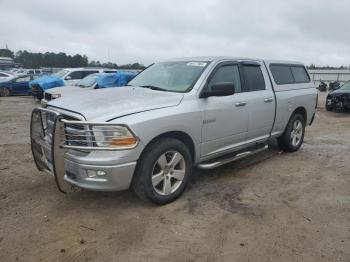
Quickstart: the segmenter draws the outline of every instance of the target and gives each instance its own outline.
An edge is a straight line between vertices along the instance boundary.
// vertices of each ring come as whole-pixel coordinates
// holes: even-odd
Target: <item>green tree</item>
[[[12,50],[6,49],[0,49],[0,57],[9,57],[14,58],[14,52],[10,51]]]

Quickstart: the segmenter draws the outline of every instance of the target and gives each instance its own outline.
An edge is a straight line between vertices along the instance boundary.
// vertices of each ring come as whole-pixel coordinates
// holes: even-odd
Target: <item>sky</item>
[[[336,66],[350,66],[350,37],[349,28],[350,0],[293,0],[289,1],[277,0],[161,0],[69,0],[0,0],[0,48],[4,48],[7,44],[9,49],[16,51],[23,50],[34,52],[63,52],[73,55],[77,53],[87,55],[89,59],[120,64],[139,62],[145,65],[170,58],[196,56],[239,56],[302,61],[307,64],[327,65]]]

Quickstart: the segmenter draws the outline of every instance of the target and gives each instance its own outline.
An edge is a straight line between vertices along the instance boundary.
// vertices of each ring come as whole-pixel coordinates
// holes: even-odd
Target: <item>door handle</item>
[[[265,103],[269,103],[273,102],[273,98],[268,98],[264,99],[264,101]]]
[[[239,102],[235,103],[235,106],[238,107],[242,107],[246,105],[248,103],[244,102]]]

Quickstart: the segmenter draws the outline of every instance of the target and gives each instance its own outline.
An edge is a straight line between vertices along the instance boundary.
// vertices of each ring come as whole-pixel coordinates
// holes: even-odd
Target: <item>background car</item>
[[[21,75],[23,76],[18,76],[8,81],[0,83],[0,95],[1,97],[11,95],[30,95],[32,92],[30,87],[29,86],[29,81],[33,80],[34,79],[39,76],[27,75]]]
[[[27,75],[42,75],[43,73],[44,72],[40,69],[26,69],[25,72]]]
[[[36,80],[29,83],[29,86],[32,88],[33,96],[39,100],[43,99],[43,94],[46,90],[57,87],[64,86],[72,86],[85,77],[92,74],[99,73],[112,73],[117,71],[113,69],[89,68],[67,68],[59,71],[49,76],[44,76]]]
[[[13,74],[6,72],[0,71],[0,82],[6,82],[14,78],[15,76]]]
[[[54,99],[59,98],[63,96],[70,95],[88,90],[116,87],[124,86],[135,77],[139,73],[135,72],[122,71],[118,71],[114,73],[99,73],[90,75],[86,77],[78,82],[73,86],[64,86],[50,89],[44,92],[44,97],[41,104],[45,105],[48,102]]]
[[[339,88],[336,90],[329,93],[326,100],[326,110],[329,111],[334,110],[332,109],[346,110],[346,109],[350,110],[350,81],[348,81]]]

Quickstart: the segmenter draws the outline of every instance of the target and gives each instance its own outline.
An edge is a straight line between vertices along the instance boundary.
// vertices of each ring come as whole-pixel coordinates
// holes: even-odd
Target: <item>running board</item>
[[[240,151],[232,156],[232,154],[231,153],[231,157],[227,157],[227,155],[223,157],[219,158],[217,158],[208,162],[205,162],[198,165],[198,168],[203,169],[212,169],[231,162],[235,161],[254,154],[264,151],[268,149],[268,145],[266,144],[261,145],[263,146],[256,146],[251,149],[252,150],[246,151]]]

